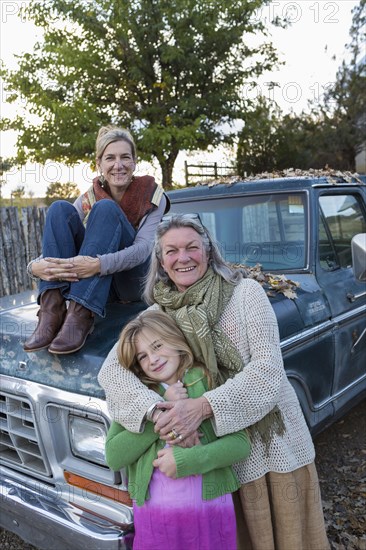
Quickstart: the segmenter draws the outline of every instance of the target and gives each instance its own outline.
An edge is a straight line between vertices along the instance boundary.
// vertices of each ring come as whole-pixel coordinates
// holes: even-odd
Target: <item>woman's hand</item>
[[[66,261],[71,262],[73,271],[76,272],[79,279],[90,277],[99,274],[101,269],[100,262],[99,258],[78,255]]]
[[[153,466],[158,469],[168,477],[176,479],[177,470],[172,448],[168,447],[158,451],[158,458],[153,461]]]
[[[190,398],[172,402],[164,402],[158,403],[157,408],[161,408],[165,409],[164,413],[156,415],[155,432],[159,432],[161,439],[168,441],[170,445],[178,444],[190,435],[197,431],[201,423],[205,418],[209,418],[212,414],[211,406],[205,397],[202,397],[194,399]],[[174,439],[169,434],[173,431],[181,436]]]
[[[99,273],[100,271],[100,259],[87,256],[76,256],[72,258],[57,258],[47,257],[33,262],[31,268],[33,275],[45,281],[60,281],[75,282],[80,279],[90,277]]]
[[[196,430],[191,434],[183,438],[183,436],[176,440],[176,444],[184,448],[189,448],[199,444],[201,444],[200,439],[203,435]],[[157,408],[154,412],[152,419],[155,425],[159,418],[165,414],[165,408],[161,409]],[[171,437],[165,438],[171,442]]]
[[[186,389],[181,381],[178,381],[168,387],[164,395],[164,399],[168,401],[176,401],[182,399],[186,399],[188,398],[188,394],[187,389]]]
[[[61,280],[69,282],[74,282],[78,281],[78,276],[74,269],[70,259],[52,258],[44,258],[33,261],[31,265],[31,270],[33,275],[45,281],[57,281]]]

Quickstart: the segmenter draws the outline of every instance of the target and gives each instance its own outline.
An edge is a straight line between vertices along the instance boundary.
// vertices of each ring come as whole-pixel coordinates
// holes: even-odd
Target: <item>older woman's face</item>
[[[207,270],[208,266],[208,259],[201,237],[193,228],[187,227],[169,229],[163,236],[160,241],[162,252],[161,264],[164,270],[180,292],[184,291],[203,277]]]

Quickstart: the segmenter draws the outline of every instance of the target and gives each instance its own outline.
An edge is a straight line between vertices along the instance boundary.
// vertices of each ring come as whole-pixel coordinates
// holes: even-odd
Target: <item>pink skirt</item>
[[[214,550],[223,549],[234,550],[236,546],[236,525],[234,508],[231,494],[227,494],[212,500],[202,501],[202,476],[191,476],[175,480],[167,477],[158,470],[155,470],[149,486],[150,497],[141,508],[134,503],[134,512],[135,534],[133,546],[133,550]]]

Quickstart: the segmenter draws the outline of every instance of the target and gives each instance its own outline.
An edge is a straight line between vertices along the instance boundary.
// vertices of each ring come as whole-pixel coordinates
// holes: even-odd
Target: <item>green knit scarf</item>
[[[157,304],[174,319],[184,334],[196,360],[206,365],[212,378],[213,387],[216,387],[243,370],[245,366],[239,352],[228,337],[222,330],[219,324],[219,320],[234,291],[235,285],[229,283],[209,268],[204,276],[184,292],[180,292],[168,286],[161,281],[154,286],[154,298]],[[266,416],[249,428],[252,437],[259,435],[264,443],[268,454],[270,444],[274,434],[283,435],[285,431],[285,425],[280,411],[276,405]]]

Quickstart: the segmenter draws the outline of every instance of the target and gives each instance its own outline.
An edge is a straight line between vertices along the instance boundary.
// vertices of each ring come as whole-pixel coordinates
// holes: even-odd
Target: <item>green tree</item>
[[[11,197],[17,199],[22,199],[25,195],[25,187],[21,185],[18,185],[11,193]]]
[[[0,199],[2,196],[2,187],[6,184],[6,180],[3,177],[4,173],[8,172],[12,167],[14,164],[14,160],[12,159],[7,159],[0,156]]]
[[[46,204],[49,205],[56,200],[61,200],[59,199],[68,200],[75,200],[79,196],[80,192],[77,186],[74,182],[70,182],[66,183],[55,182],[50,184],[47,188],[46,193]]]
[[[292,168],[308,169],[311,168],[324,168],[327,163],[327,156],[324,150],[324,139],[323,126],[322,122],[319,118],[308,113],[302,112],[299,116],[292,113],[282,116],[275,133],[276,147],[275,160],[274,165],[276,169],[281,170]]]
[[[344,61],[338,71],[334,85],[327,90],[321,110],[323,117],[324,136],[328,145],[329,157],[335,158],[333,164],[335,168],[340,168],[351,170],[355,170],[355,157],[365,145],[366,127],[366,56],[365,52],[366,36],[366,0],[360,0],[359,4],[353,9],[353,17],[350,32],[351,41],[347,46],[352,58],[348,64]]]
[[[277,105],[261,96],[254,108],[247,113],[244,127],[239,136],[237,155],[237,165],[239,174],[244,175],[293,168],[305,169],[314,168],[324,168],[327,164],[333,168],[346,168],[338,163],[331,148],[334,142],[332,130],[324,113],[318,112],[307,113],[303,112],[299,115],[292,113],[284,115]]]
[[[282,113],[275,104],[262,97],[258,101],[246,114],[245,125],[239,136],[237,160],[239,173],[257,173],[265,171],[282,170],[290,167],[305,169],[330,167],[335,169],[355,171],[355,156],[365,147],[366,125],[366,60],[364,46],[366,42],[366,0],[362,0],[353,10],[353,19],[350,32],[351,40],[348,48],[351,53],[350,63],[343,62],[338,70],[334,84],[328,88],[320,103],[310,105],[310,113],[303,112],[299,115]]]
[[[323,98],[319,105],[313,105],[312,113],[310,118],[315,122],[313,129],[313,139],[307,143],[312,152],[313,162],[313,167],[322,167],[326,165],[337,169],[355,171],[355,156],[365,147],[366,125],[366,58],[365,54],[366,32],[366,0],[360,0],[359,4],[353,9],[353,15],[350,33],[351,40],[347,47],[351,55],[349,62],[343,61],[337,72],[335,83],[327,88]]]
[[[12,190],[10,194],[10,205],[12,206],[16,206],[19,208],[23,205],[23,201],[22,200],[25,195],[25,187],[19,184],[19,185]]]
[[[281,113],[277,105],[269,101],[263,96],[259,96],[258,100],[255,106],[247,111],[245,115],[244,126],[239,135],[237,154],[237,168],[240,175],[248,175],[273,170],[276,163],[277,143],[276,132],[280,123]]]
[[[161,167],[164,187],[171,185],[173,165],[180,150],[204,149],[223,140],[229,141],[234,136],[222,136],[219,125],[242,117],[245,101],[241,92],[244,83],[270,69],[278,62],[272,43],[267,41],[266,25],[257,15],[257,11],[271,0],[156,0],[34,0],[29,7],[29,17],[44,30],[44,41],[36,45],[33,52],[20,55],[18,71],[2,70],[8,90],[13,90],[8,100],[15,101],[21,97],[27,101],[28,110],[42,119],[41,124],[34,124],[24,117],[4,121],[3,128],[18,130],[18,158],[22,163],[27,159],[40,162],[51,159],[68,163],[92,159],[96,131],[101,124],[113,123],[130,128],[137,139],[138,149],[146,159],[157,158]],[[263,38],[264,42],[255,46],[250,45],[253,36]]]

